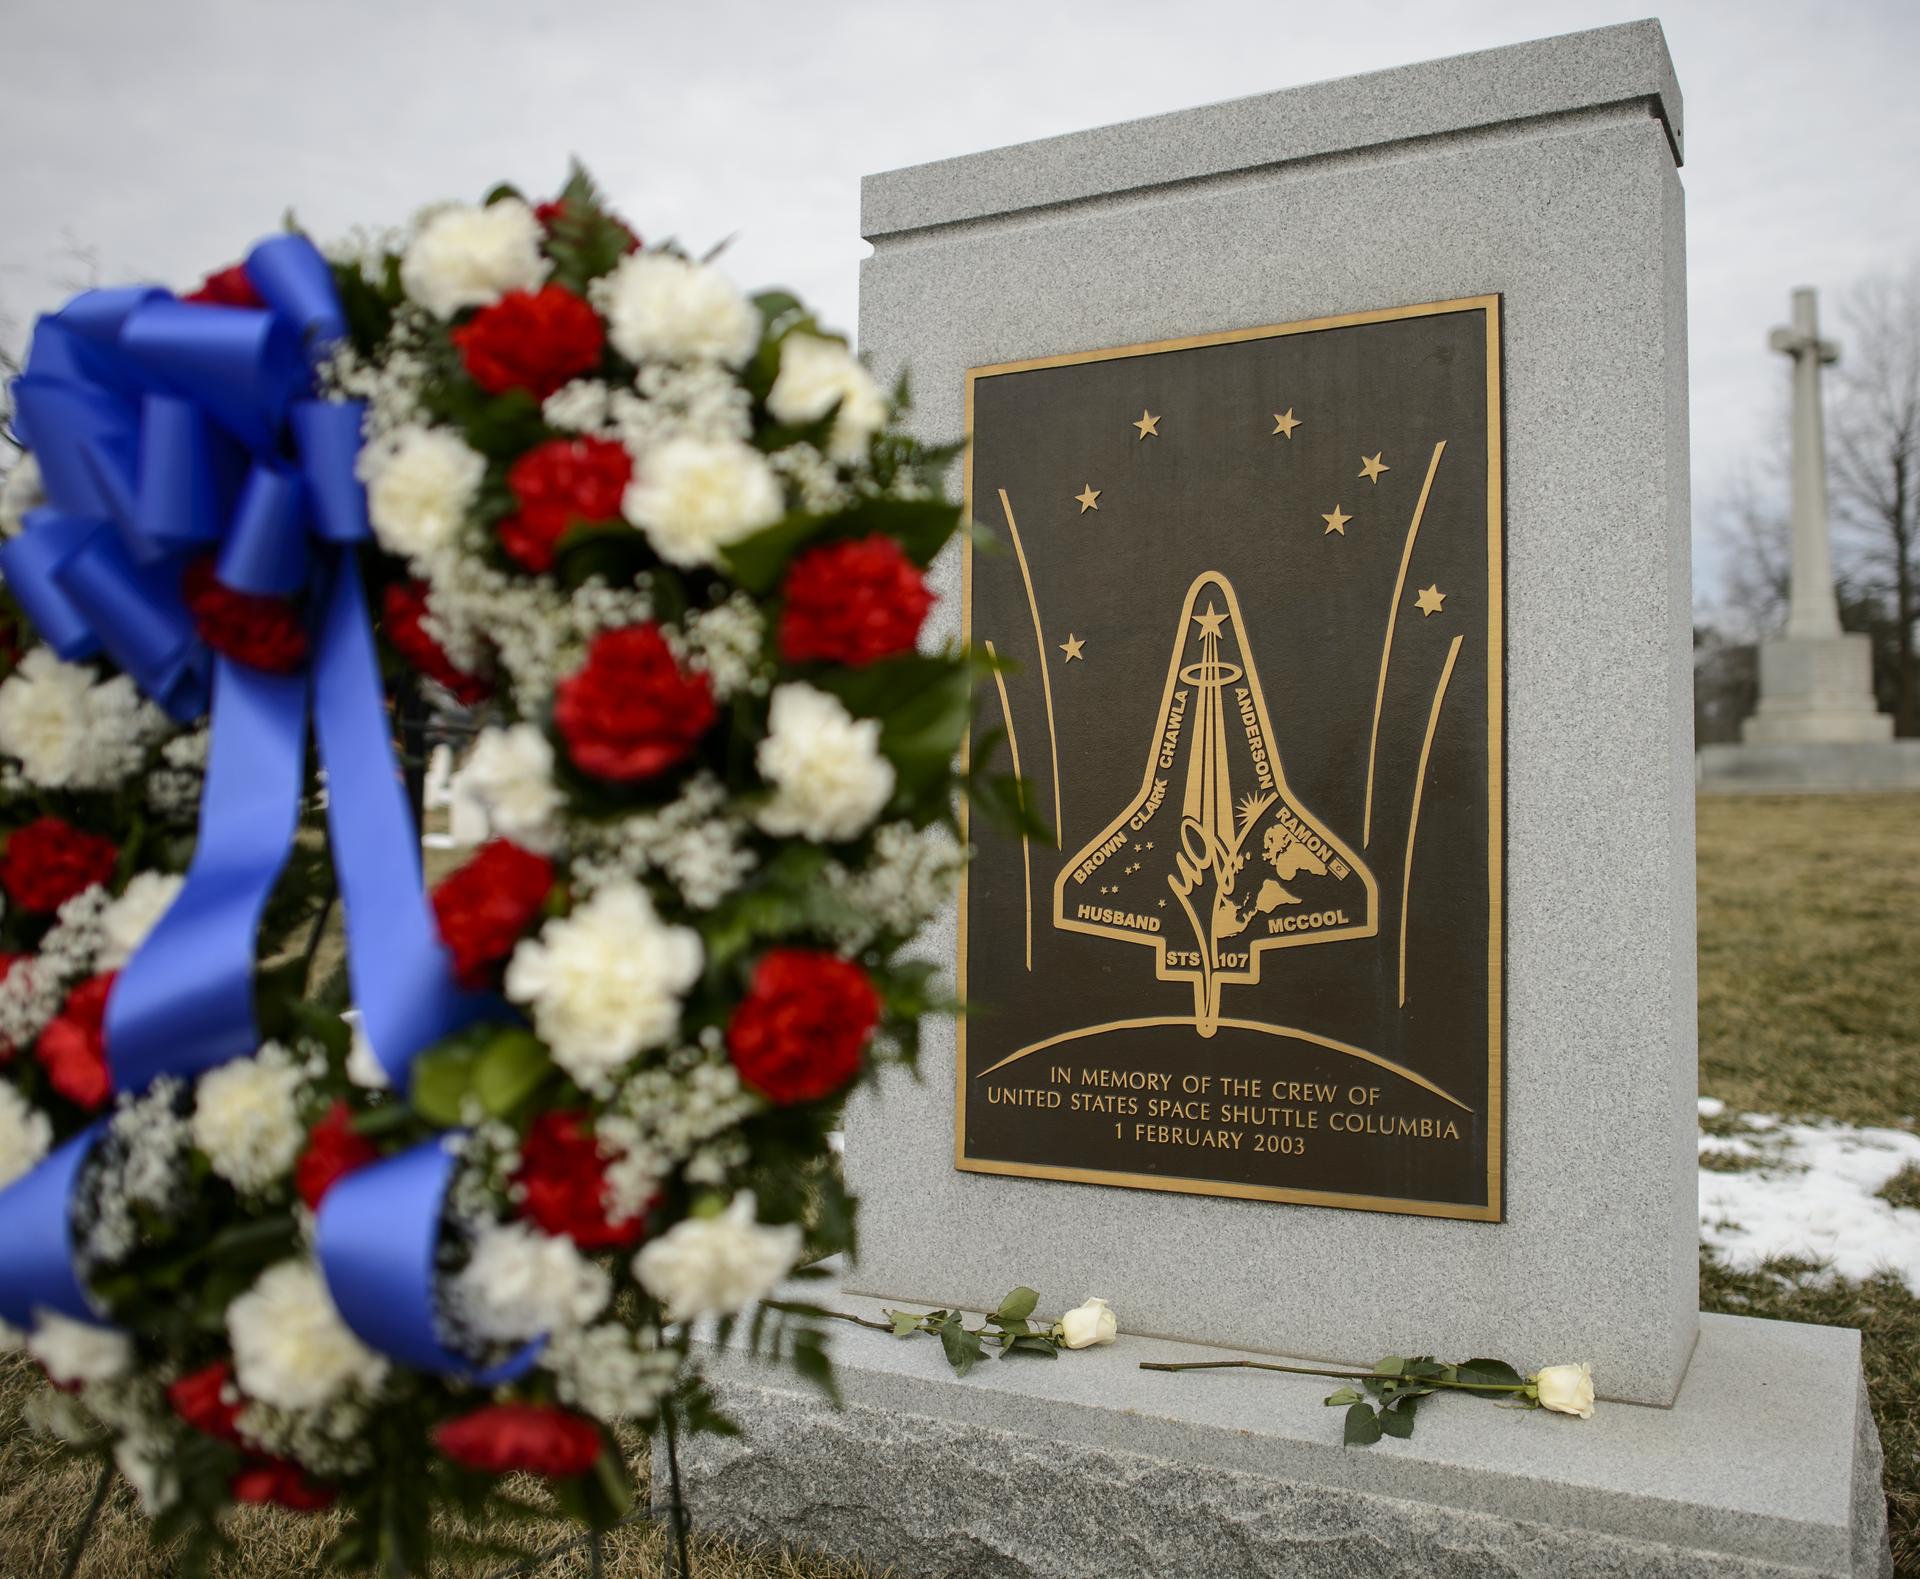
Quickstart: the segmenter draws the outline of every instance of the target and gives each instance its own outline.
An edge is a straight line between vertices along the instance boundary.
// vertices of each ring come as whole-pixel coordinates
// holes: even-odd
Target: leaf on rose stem
[[[1008,1293],[990,1319],[998,1323],[1023,1322],[1031,1316],[1037,1305],[1039,1296],[1034,1289],[1022,1285]]]
[[[1383,1410],[1379,1417],[1380,1430],[1387,1435],[1402,1439],[1409,1439],[1413,1433],[1418,1399],[1406,1396]]]
[[[1342,1386],[1323,1400],[1323,1406],[1334,1407],[1344,1407],[1363,1402],[1361,1395],[1349,1386]]]
[[[1345,1445],[1370,1446],[1379,1441],[1383,1433],[1381,1422],[1371,1406],[1363,1402],[1357,1402],[1348,1409],[1344,1424],[1343,1441]]]
[[[983,1347],[980,1333],[967,1329],[958,1313],[954,1313],[940,1328],[942,1344],[948,1360],[958,1375],[965,1376],[982,1356]]]
[[[1388,1355],[1380,1360],[1374,1368],[1374,1375],[1381,1377],[1396,1377],[1401,1374],[1407,1363],[1403,1357],[1396,1355]]]
[[[1495,1359],[1476,1358],[1457,1366],[1458,1379],[1465,1382],[1507,1385],[1516,1387],[1524,1385],[1524,1379],[1516,1369],[1506,1362]]]
[[[919,1329],[922,1317],[914,1312],[888,1310],[884,1313],[892,1323],[894,1335],[898,1337],[910,1336]]]

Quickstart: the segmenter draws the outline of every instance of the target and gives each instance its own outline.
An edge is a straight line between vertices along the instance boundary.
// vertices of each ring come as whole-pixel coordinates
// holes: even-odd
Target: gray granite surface
[[[848,1408],[839,1413],[791,1377],[726,1353],[705,1356],[723,1402],[749,1429],[741,1440],[698,1439],[682,1453],[696,1522],[753,1540],[784,1541],[896,1566],[903,1579],[1166,1575],[1445,1575],[1874,1576],[1890,1574],[1879,1448],[1861,1381],[1857,1333],[1713,1315],[1702,1319],[1699,1352],[1673,1409],[1603,1404],[1589,1422],[1453,1397],[1428,1402],[1412,1439],[1343,1449],[1340,1412],[1320,1404],[1333,1382],[1264,1373],[1152,1374],[1139,1361],[1218,1357],[1219,1352],[1125,1336],[1113,1347],[1043,1360],[984,1361],[966,1379],[953,1376],[934,1341],[836,1328],[835,1354]],[[877,1304],[829,1292],[827,1305],[871,1315]]]
[[[961,433],[964,370],[994,362],[1494,292],[1504,293],[1508,631],[1507,1221],[1483,1225],[954,1172],[952,1028],[930,1025],[920,1083],[902,1075],[853,1105],[847,1124],[847,1173],[867,1202],[855,1288],[903,1300],[989,1308],[1009,1286],[1028,1282],[1063,1300],[1099,1292],[1121,1300],[1136,1331],[1355,1361],[1416,1345],[1458,1354],[1494,1351],[1530,1367],[1576,1354],[1592,1361],[1608,1396],[1658,1404],[1673,1400],[1695,1338],[1697,1233],[1692,705],[1683,199],[1665,126],[1640,95],[1568,88],[1567,82],[1666,80],[1657,28],[1633,25],[1473,58],[1474,81],[1536,84],[1539,113],[1407,140],[1384,107],[1354,116],[1355,136],[1386,141],[1287,160],[1291,93],[1246,102],[1227,142],[1274,136],[1240,175],[1138,187],[1146,144],[1165,140],[1182,117],[1090,134],[1063,167],[1109,197],[892,235],[877,224],[862,279],[861,346],[883,377],[911,370],[917,431],[943,441]],[[950,219],[956,181],[1013,181],[1004,153],[884,178],[885,202],[905,205],[917,183]],[[959,631],[959,570],[942,564],[934,637]],[[926,943],[934,957],[952,958],[952,917]],[[1216,111],[1191,111],[1203,143]],[[1320,103],[1338,84],[1294,91]]]
[[[1179,182],[1190,182],[1455,133],[1529,122],[1601,107],[1626,106],[1660,120],[1677,163],[1683,146],[1681,95],[1658,21],[1646,20],[1339,79],[868,176],[862,186],[862,232],[868,239]]]

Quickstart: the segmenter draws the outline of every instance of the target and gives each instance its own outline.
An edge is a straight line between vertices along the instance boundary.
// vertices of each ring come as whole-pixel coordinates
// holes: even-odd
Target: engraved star
[[[1441,611],[1444,600],[1447,595],[1439,590],[1436,585],[1431,585],[1417,594],[1416,603],[1423,615],[1428,616]]]
[[[1381,473],[1392,468],[1382,462],[1380,451],[1371,457],[1363,457],[1362,468],[1358,475],[1364,477],[1371,483],[1376,484]]]
[[[1097,499],[1101,491],[1093,488],[1090,483],[1084,486],[1083,492],[1075,497],[1081,508],[1081,513],[1085,513],[1090,510],[1097,510]]]
[[[1084,645],[1084,639],[1075,638],[1070,630],[1068,639],[1058,646],[1065,655],[1063,662],[1069,662],[1083,659],[1082,649]]]
[[[1227,616],[1222,612],[1216,610],[1210,603],[1209,608],[1204,615],[1195,616],[1203,637],[1209,636],[1218,637],[1221,632],[1221,626]]]
[[[1165,908],[1167,901],[1163,898],[1158,901],[1158,908]]]
[[[1323,535],[1338,533],[1344,537],[1345,528],[1352,518],[1350,514],[1344,513],[1337,503],[1334,512],[1323,514],[1321,518],[1327,523]]]
[[[1294,415],[1290,406],[1284,414],[1274,414],[1275,426],[1273,433],[1285,437],[1290,441],[1294,429],[1303,424]]]
[[[1149,850],[1154,848],[1153,842],[1150,840],[1146,842],[1145,848]]]
[[[1158,436],[1158,424],[1161,418],[1150,413],[1144,406],[1142,418],[1132,424],[1138,431],[1141,442],[1149,436]]]

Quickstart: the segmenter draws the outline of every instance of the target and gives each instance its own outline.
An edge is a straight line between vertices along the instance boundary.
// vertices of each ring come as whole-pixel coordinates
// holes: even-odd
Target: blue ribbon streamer
[[[252,976],[259,921],[298,831],[309,712],[329,789],[328,813],[346,919],[349,965],[366,1036],[394,1084],[403,1090],[418,1053],[478,1017],[504,1015],[504,1004],[458,988],[424,891],[417,834],[393,749],[355,550],[372,536],[356,468],[364,413],[359,404],[312,399],[312,367],[345,329],[328,264],[303,236],[265,240],[244,264],[265,310],[185,304],[152,287],[86,292],[37,325],[26,371],[15,384],[18,429],[38,460],[49,501],[0,552],[0,575],[49,645],[68,661],[106,655],[181,723],[211,709],[209,762],[195,853],[180,894],[118,977],[105,1014],[109,1066],[117,1089],[139,1092],[163,1074],[190,1077],[258,1048]],[[430,1145],[436,1176],[411,1152],[355,1177],[392,1180],[393,1190],[343,1180],[319,1259],[342,1310],[365,1341],[428,1369],[471,1375],[471,1365],[427,1340],[435,1283],[433,1256],[450,1160]],[[0,1193],[0,1316],[24,1324],[38,1307],[95,1320],[70,1233],[73,1191],[98,1125]],[[319,614],[309,673],[273,676],[207,652],[179,590],[186,559],[209,551],[221,582],[239,592],[286,597],[310,588]]]
[[[315,1227],[316,1251],[337,1309],[350,1326],[368,1345],[418,1370],[492,1387],[517,1379],[534,1365],[546,1340],[535,1340],[498,1365],[483,1368],[441,1343],[435,1300],[437,1247],[444,1200],[457,1163],[443,1136],[348,1174],[331,1187],[320,1204]]]

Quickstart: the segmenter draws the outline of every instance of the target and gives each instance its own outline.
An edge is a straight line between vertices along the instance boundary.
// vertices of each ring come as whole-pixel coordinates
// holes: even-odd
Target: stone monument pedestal
[[[1412,1438],[1344,1449],[1341,1411],[1321,1404],[1336,1382],[1263,1372],[1141,1372],[1139,1362],[1225,1358],[1229,1351],[1124,1335],[1114,1346],[1042,1359],[984,1360],[964,1379],[951,1372],[936,1341],[838,1326],[833,1348],[846,1408],[839,1411],[791,1375],[722,1351],[703,1357],[722,1406],[751,1425],[744,1439],[695,1438],[679,1450],[694,1521],[744,1539],[819,1549],[918,1579],[1155,1579],[1172,1574],[1244,1579],[1273,1574],[1535,1579],[1632,1575],[1639,1579],[1876,1579],[1891,1574],[1879,1447],[1861,1378],[1857,1332],[1708,1314],[1684,1385],[1672,1409],[1603,1402],[1586,1422],[1451,1396],[1426,1401]],[[883,1305],[809,1282],[791,1296],[877,1319]],[[1125,1322],[1126,1287],[1109,1289]]]
[[[1843,634],[1823,637],[1786,637],[1763,643],[1760,650],[1760,703],[1757,712],[1742,725],[1742,740],[1747,745],[1816,747],[1880,743],[1892,740],[1892,718],[1875,710],[1871,677],[1871,643],[1864,634]]]

